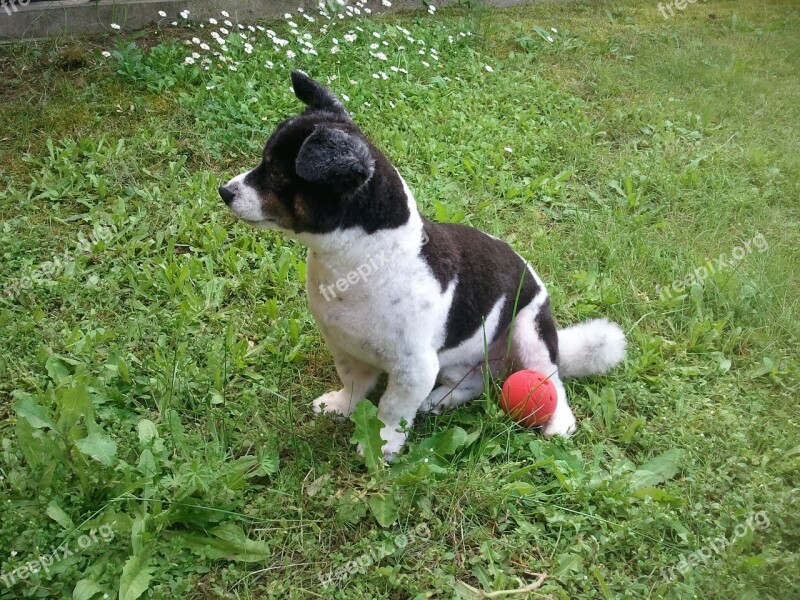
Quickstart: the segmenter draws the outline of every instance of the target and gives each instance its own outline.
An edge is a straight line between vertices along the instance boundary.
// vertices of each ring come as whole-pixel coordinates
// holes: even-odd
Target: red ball
[[[540,426],[546,423],[555,411],[557,403],[557,394],[555,386],[549,378],[543,373],[531,370],[524,370],[513,373],[503,384],[500,400],[501,408],[520,424],[531,427]]]

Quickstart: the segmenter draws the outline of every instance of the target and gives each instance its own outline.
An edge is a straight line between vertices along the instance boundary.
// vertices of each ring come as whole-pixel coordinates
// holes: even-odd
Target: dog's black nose
[[[228,205],[234,200],[235,194],[224,186],[220,186],[218,191],[225,204]]]

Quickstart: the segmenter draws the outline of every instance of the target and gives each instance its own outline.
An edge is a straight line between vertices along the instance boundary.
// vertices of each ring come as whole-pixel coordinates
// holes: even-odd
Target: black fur
[[[536,326],[540,337],[547,348],[550,359],[553,364],[557,366],[559,357],[558,346],[558,336],[557,327],[551,311],[549,296],[541,307],[535,319]]]
[[[341,190],[350,190],[358,187],[371,177],[374,171],[374,161],[367,146],[359,137],[326,125],[319,125],[310,136],[308,136],[301,147],[295,163],[297,174],[305,180],[313,183],[329,185]]]
[[[292,78],[298,98],[309,104],[306,112],[281,124],[266,143],[261,164],[245,178],[246,184],[256,189],[264,199],[274,198],[277,205],[264,212],[281,212],[289,224],[284,226],[296,232],[326,233],[339,229],[360,227],[369,233],[400,227],[408,221],[410,214],[401,179],[387,158],[373,146],[360,130],[350,119],[333,94],[303,74],[293,71]]]
[[[491,237],[479,231],[463,225],[432,222],[426,219],[424,223],[425,232],[429,240],[422,248],[421,253],[444,292],[457,275],[458,280],[446,325],[446,338],[440,350],[453,348],[474,335],[499,299],[505,297],[497,332],[506,332],[515,314],[530,303],[540,289],[522,259],[506,243]]]
[[[300,71],[291,71],[291,78],[295,95],[308,106],[313,109],[327,110],[346,114],[343,107],[335,94],[318,83]]]

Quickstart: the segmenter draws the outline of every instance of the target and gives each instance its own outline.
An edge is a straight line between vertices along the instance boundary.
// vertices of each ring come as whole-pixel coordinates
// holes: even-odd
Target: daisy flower
[[[111,57],[111,53],[108,51],[102,51],[101,55],[107,58]]]
[[[165,18],[167,16],[166,12],[162,11],[158,11],[159,16],[163,18]]]
[[[213,18],[209,18],[208,20],[210,24],[215,25],[219,24],[218,23],[217,19]]]
[[[485,65],[485,68],[487,72],[492,72],[495,70],[489,65]]]
[[[224,17],[228,18],[230,16],[228,12],[222,10],[220,14]]]
[[[111,22],[110,27],[115,30],[120,30],[121,28],[120,24],[112,23]]]

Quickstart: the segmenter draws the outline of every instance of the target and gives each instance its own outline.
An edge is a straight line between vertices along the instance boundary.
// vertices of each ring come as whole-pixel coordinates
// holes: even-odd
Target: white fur
[[[624,357],[625,338],[618,326],[605,320],[594,320],[559,332],[560,365],[553,364],[541,335],[536,329],[536,316],[548,297],[542,280],[527,265],[540,290],[530,303],[519,311],[509,333],[496,331],[505,299],[499,299],[478,331],[455,348],[438,352],[446,336],[446,325],[457,283],[457,277],[444,291],[420,252],[425,240],[422,221],[412,193],[403,180],[410,217],[403,226],[370,233],[358,227],[321,234],[284,232],[308,246],[307,290],[310,309],[333,356],[343,389],[324,394],[313,402],[314,412],[346,417],[373,388],[381,372],[388,372],[387,388],[379,403],[378,417],[385,425],[381,432],[387,461],[401,451],[417,412],[439,412],[480,396],[486,376],[503,374],[510,370],[533,369],[548,374],[556,387],[558,398],[557,409],[542,431],[547,435],[571,435],[577,425],[560,378],[603,372]],[[257,191],[244,184],[245,173],[225,184],[237,194],[230,207],[237,216],[258,227],[276,228],[275,222],[263,213]],[[369,274],[358,270],[372,260]],[[348,285],[335,287],[344,279]],[[335,288],[335,294],[322,292]]]
[[[559,369],[562,376],[566,378],[574,378],[603,373],[607,371],[624,359],[625,355],[626,342],[624,334],[618,325],[603,318],[584,322],[558,331],[559,359]]]
[[[245,172],[229,180],[225,185],[235,196],[229,207],[234,214],[239,218],[256,227],[266,229],[279,229],[276,222],[263,212],[261,200],[257,190],[248,185],[243,181],[251,172]]]

